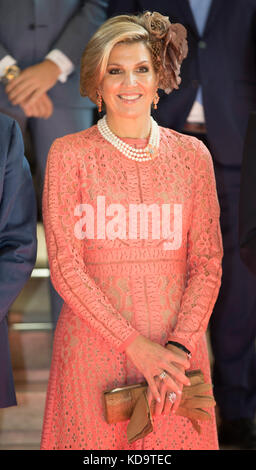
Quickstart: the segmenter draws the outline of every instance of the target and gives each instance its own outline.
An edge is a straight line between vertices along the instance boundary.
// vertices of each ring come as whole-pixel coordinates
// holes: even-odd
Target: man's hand
[[[19,76],[11,81],[6,87],[6,92],[10,101],[14,105],[30,106],[34,105],[41,96],[55,85],[61,72],[60,69],[53,61],[47,59],[36,65],[31,66],[21,72]]]
[[[31,105],[27,105],[26,102],[20,105],[27,117],[33,117],[47,119],[52,115],[53,111],[53,104],[51,100],[48,95],[45,93],[39,97],[35,103]]]

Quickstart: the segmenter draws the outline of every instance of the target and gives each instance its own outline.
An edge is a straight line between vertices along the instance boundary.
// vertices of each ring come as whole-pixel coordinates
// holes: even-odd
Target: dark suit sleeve
[[[21,133],[17,123],[13,120],[9,145],[4,172],[3,188],[0,209],[0,321],[2,321],[8,310],[28,279],[34,266],[36,259],[37,240],[36,235],[36,203],[32,179],[28,163],[24,155],[23,143]]]
[[[1,60],[7,55],[11,55],[1,43],[0,44],[0,60]]]
[[[239,219],[239,232],[240,254],[243,261],[252,272],[256,275],[256,111],[250,115],[244,147],[241,175],[240,196]]]
[[[60,50],[72,61],[75,66],[79,66],[82,54],[86,45],[94,33],[107,18],[107,14],[108,0],[89,0],[84,2],[82,7],[78,11],[70,20],[57,41],[52,45],[52,49],[56,48]]]

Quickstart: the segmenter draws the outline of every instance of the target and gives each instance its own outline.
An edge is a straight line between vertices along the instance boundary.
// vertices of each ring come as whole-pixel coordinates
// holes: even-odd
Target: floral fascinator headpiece
[[[168,94],[174,89],[178,89],[181,82],[180,73],[181,63],[188,53],[187,36],[187,32],[184,26],[178,23],[172,24],[167,16],[164,16],[157,12],[152,13],[148,11],[141,16],[142,24],[149,33],[151,39],[149,39],[152,52],[154,65],[156,69],[160,74],[159,81],[159,88],[163,89]]]

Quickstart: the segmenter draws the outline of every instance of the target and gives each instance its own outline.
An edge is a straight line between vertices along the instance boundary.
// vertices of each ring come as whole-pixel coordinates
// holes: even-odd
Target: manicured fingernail
[[[158,403],[162,402],[161,401],[161,399],[159,398],[157,398]]]
[[[177,392],[180,396],[182,393],[182,391],[178,390],[178,392]]]

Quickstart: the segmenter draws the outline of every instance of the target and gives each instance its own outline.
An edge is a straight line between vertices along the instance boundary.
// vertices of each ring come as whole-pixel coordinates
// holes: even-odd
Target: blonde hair
[[[149,50],[151,54],[152,62],[155,72],[159,74],[159,88],[162,88],[166,93],[170,93],[174,88],[178,88],[181,80],[179,75],[181,63],[188,53],[186,37],[186,29],[180,24],[171,24],[168,17],[163,16],[157,12],[147,12],[137,15],[120,15],[109,19],[97,30],[88,43],[82,55],[80,73],[80,95],[87,96],[95,103],[97,102],[97,89],[105,74],[110,54],[114,46],[120,43],[129,43],[142,41]]]

